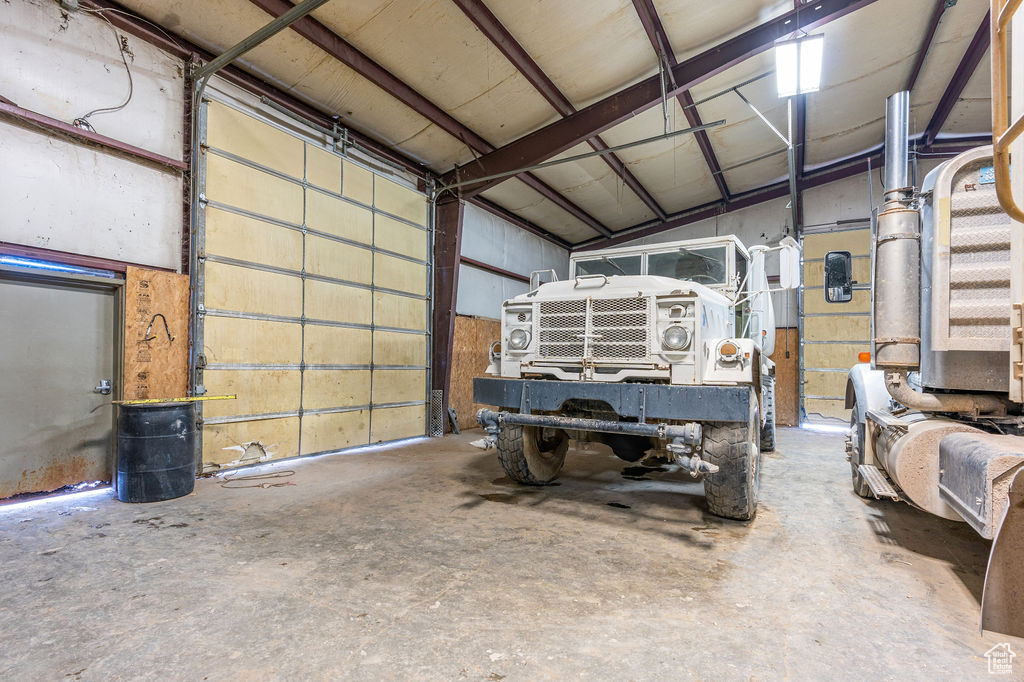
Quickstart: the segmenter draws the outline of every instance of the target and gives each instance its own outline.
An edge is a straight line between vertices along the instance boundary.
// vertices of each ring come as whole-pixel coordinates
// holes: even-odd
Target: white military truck
[[[490,377],[474,379],[474,400],[500,410],[482,409],[476,416],[497,448],[499,460],[509,478],[522,484],[543,485],[557,478],[571,441],[604,441],[622,460],[638,461],[651,449],[662,451],[703,481],[710,512],[732,519],[751,519],[756,511],[760,451],[775,445],[774,364],[770,359],[775,339],[774,314],[765,271],[765,256],[772,251],[779,252],[782,288],[798,285],[799,251],[795,241],[787,237],[776,247],[756,246],[748,251],[734,235],[641,246],[579,252],[570,260],[570,280],[540,283],[540,272],[531,276],[531,290],[502,304],[502,338],[491,347]]]

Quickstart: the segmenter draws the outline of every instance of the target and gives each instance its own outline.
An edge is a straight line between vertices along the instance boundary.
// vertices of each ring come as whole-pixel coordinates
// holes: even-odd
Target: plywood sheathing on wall
[[[478,409],[486,406],[474,403],[472,399],[474,378],[484,376],[489,360],[489,349],[491,344],[501,337],[500,321],[491,319],[460,315],[456,317],[451,368],[450,405],[455,408],[460,428],[468,429],[478,427],[475,416]]]
[[[776,365],[775,399],[776,423],[781,426],[797,426],[799,422],[799,334],[797,328],[776,328],[775,351],[770,358]],[[789,357],[786,356],[788,340]]]
[[[186,397],[188,387],[189,303],[189,276],[180,274],[142,269],[128,266],[125,289],[124,382],[123,400]]]

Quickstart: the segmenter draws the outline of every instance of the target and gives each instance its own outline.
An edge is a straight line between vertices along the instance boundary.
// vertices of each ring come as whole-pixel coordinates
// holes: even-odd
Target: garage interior
[[[943,514],[921,502],[878,444],[878,467],[866,464],[865,437],[913,433],[911,400],[872,409],[852,387],[857,366],[908,379],[886,350],[936,341],[923,331],[880,335],[881,250],[911,242],[925,272],[926,240],[899,231],[878,237],[895,202],[971,216],[995,214],[938,199],[950,160],[969,159],[981,182],[952,184],[995,205],[1001,174],[999,117],[1008,95],[992,88],[1013,35],[999,25],[1003,0],[746,0],[724,3],[669,0],[9,0],[0,4],[0,207],[0,550],[0,675],[6,679],[348,679],[697,679],[974,678],[1011,669],[1024,630],[979,628],[979,612],[1018,613],[986,577],[1002,507],[976,523],[942,501]],[[753,385],[740,387],[775,442],[751,446],[756,516],[723,518],[710,498],[700,441],[666,440],[655,389],[676,379],[612,382],[582,360],[577,383],[641,387],[640,417],[619,413],[635,439],[650,424],[664,443],[629,460],[609,443],[562,430],[568,450],[559,478],[524,486],[500,456],[505,429],[549,433],[514,419],[550,415],[537,388],[566,384],[564,365],[521,375],[503,303],[535,296],[655,278],[652,252],[689,253],[736,241],[732,303],[715,288],[696,287],[728,309],[729,335],[754,343]],[[979,347],[1010,368],[996,380],[975,370],[971,409],[934,408],[950,431],[995,434],[988,493],[1006,498],[1006,547],[1024,454],[1021,385],[1021,275],[990,277],[1005,298]],[[1024,230],[1010,209],[997,211],[1007,241],[965,248],[1000,254],[993,267],[1024,271]],[[783,94],[783,46],[821,49],[820,80]],[[906,183],[889,185],[892,100],[905,91]],[[159,481],[132,453],[170,446],[186,456]],[[705,374],[699,401],[707,443],[724,382]],[[480,379],[524,381],[510,404],[480,402]],[[158,412],[182,429],[177,445],[151,444]],[[930,385],[926,364],[913,392],[949,401],[955,387]],[[847,291],[835,292],[827,259],[844,256]],[[587,322],[579,348],[600,347],[585,290]],[[985,309],[985,284],[972,280],[973,306]],[[767,289],[753,289],[758,253]],[[914,272],[912,297],[931,290]],[[493,423],[477,416],[482,409],[506,411]],[[619,267],[634,252],[644,271]]]

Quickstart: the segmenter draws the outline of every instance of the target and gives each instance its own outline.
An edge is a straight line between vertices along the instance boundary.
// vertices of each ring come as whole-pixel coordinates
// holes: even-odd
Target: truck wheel
[[[569,444],[568,435],[562,430],[504,424],[499,429],[497,441],[498,458],[507,476],[516,482],[531,485],[545,485],[557,477],[563,465]]]
[[[708,461],[719,467],[719,472],[705,476],[704,484],[708,510],[716,516],[740,520],[750,520],[756,515],[760,462],[760,420],[756,396],[750,395],[750,413],[747,423],[707,423],[704,428],[704,452]]]
[[[603,440],[612,450],[617,457],[627,462],[636,462],[642,459],[646,453],[651,447],[650,441],[647,437],[622,434],[608,433],[603,436]]]
[[[765,407],[766,417],[765,423],[760,430],[760,446],[762,452],[771,452],[775,450],[776,446],[776,421],[775,398],[775,378],[768,378],[768,389],[766,392]]]
[[[861,421],[860,409],[855,401],[851,410],[850,422],[849,446],[849,459],[851,467],[852,485],[854,491],[859,497],[869,498],[873,497],[869,486],[860,473],[858,468],[865,460],[865,424]]]

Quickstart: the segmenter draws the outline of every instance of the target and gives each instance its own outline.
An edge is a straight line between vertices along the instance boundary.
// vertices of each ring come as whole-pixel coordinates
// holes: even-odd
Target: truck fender
[[[859,363],[850,369],[846,388],[845,401],[846,410],[852,408],[855,401],[861,407],[860,414],[861,423],[865,420],[866,413],[870,410],[888,410],[891,399],[884,382],[884,372],[880,370],[874,370],[869,363]]]

